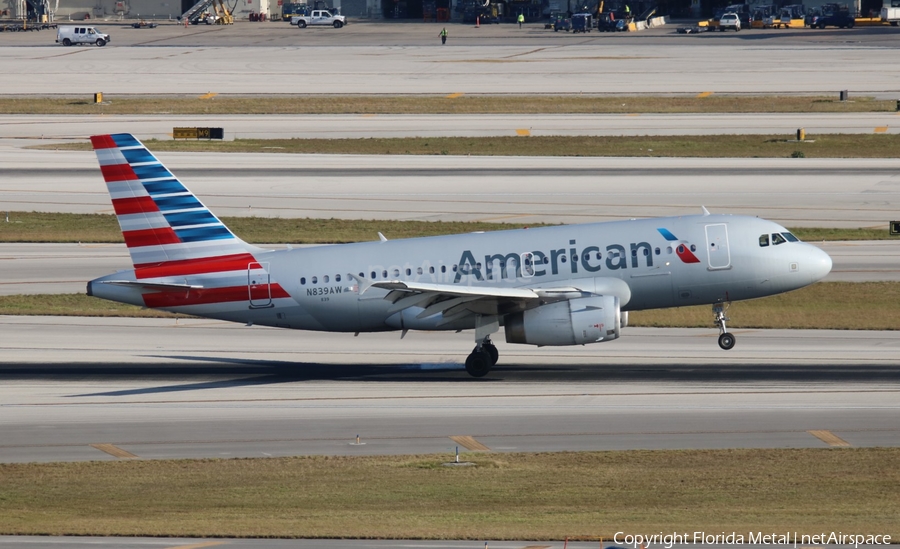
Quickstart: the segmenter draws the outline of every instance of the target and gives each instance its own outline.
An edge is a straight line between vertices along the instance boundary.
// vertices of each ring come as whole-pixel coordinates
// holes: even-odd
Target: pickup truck
[[[314,10],[308,15],[297,15],[291,17],[291,24],[296,26],[301,29],[310,26],[332,26],[337,29],[340,28],[346,24],[346,20],[345,16],[339,15],[333,15],[329,10]]]

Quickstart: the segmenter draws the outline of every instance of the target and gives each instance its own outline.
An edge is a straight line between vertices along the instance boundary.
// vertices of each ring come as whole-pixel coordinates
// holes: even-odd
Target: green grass
[[[205,100],[197,96],[170,95],[162,96],[119,96],[104,93],[104,103],[94,104],[92,95],[55,97],[14,96],[0,97],[0,114],[174,114],[178,115],[281,114],[519,114],[530,113],[565,114],[608,113],[748,113],[893,112],[897,108],[895,100],[878,100],[868,97],[859,97],[843,103],[835,96],[758,96],[712,95],[707,97],[683,96],[503,95],[415,95],[393,96],[354,95],[338,96],[263,96],[219,95]]]
[[[278,244],[341,243],[377,240],[379,230],[391,239],[395,239],[521,228],[523,225],[507,223],[469,222],[359,220],[296,218],[223,217],[222,221],[236,234],[248,242]],[[115,216],[108,214],[74,214],[9,211],[9,223],[0,222],[0,242],[16,242],[51,243],[55,242],[120,243],[124,241]],[[886,222],[884,227],[847,229],[827,228],[794,228],[790,230],[804,241],[864,240],[891,239]],[[546,225],[537,223],[526,225],[533,228]]]
[[[657,136],[545,136],[392,138],[316,139],[236,139],[232,141],[147,140],[143,143],[154,152],[235,152],[304,154],[427,155],[492,156],[646,157],[749,158],[788,158],[802,154],[803,158],[895,158],[900,147],[900,134],[874,134],[834,134],[808,135],[809,142],[792,142],[794,134],[748,135]],[[91,150],[90,142],[78,142],[34,146],[46,150]]]
[[[761,299],[735,303],[728,312],[730,328],[828,329],[853,330],[896,330],[900,324],[900,282],[866,282],[862,283],[822,282],[797,291]],[[0,296],[0,315],[41,315],[127,317],[160,317],[175,318],[170,314],[107,301],[79,294],[23,295]],[[628,326],[683,327],[713,328],[711,309],[707,306],[631,312]]]
[[[245,537],[492,539],[609,539],[618,531],[634,533],[681,532],[796,532],[806,534],[835,531],[900,535],[900,468],[900,449],[697,450],[464,455],[478,465],[459,469],[440,465],[451,459],[448,439],[448,456],[348,457],[304,457],[258,459],[0,464],[0,534]],[[139,444],[128,449],[141,453]]]

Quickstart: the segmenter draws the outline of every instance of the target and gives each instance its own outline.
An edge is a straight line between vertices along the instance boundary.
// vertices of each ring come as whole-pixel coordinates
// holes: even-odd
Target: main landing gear
[[[466,360],[465,365],[467,373],[473,377],[483,377],[489,373],[493,365],[498,361],[499,353],[496,347],[491,341],[489,337],[485,337],[480,343],[478,343]]]
[[[725,322],[729,320],[725,315],[725,307],[720,303],[712,305],[712,309],[715,319],[714,320],[720,331],[720,335],[718,339],[719,346],[724,350],[729,350],[733,348],[735,344],[735,336],[727,331]]]

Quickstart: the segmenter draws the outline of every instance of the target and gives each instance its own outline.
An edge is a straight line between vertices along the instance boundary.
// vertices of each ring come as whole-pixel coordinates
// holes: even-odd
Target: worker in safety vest
[[[521,13],[520,13],[517,18],[517,23],[518,21],[519,28],[521,28],[523,23],[524,23],[524,15]]]
[[[441,39],[442,45],[446,43],[448,33],[445,27],[444,27],[440,33],[439,35]]]

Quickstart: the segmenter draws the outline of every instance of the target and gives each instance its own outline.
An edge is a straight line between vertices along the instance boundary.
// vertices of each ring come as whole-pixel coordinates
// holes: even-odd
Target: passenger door
[[[727,229],[727,225],[723,223],[717,224],[706,225],[706,230],[708,261],[708,270],[722,270],[731,268]]]

